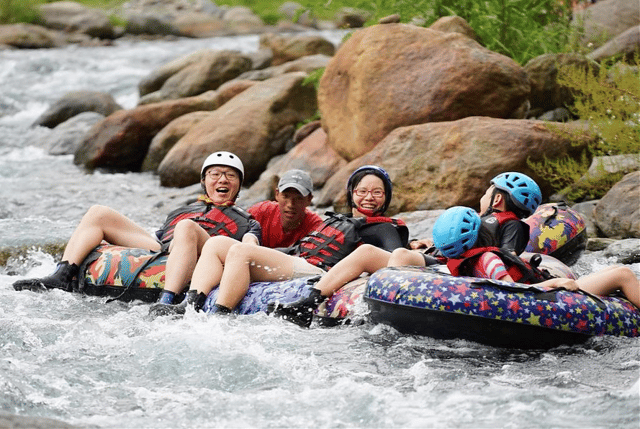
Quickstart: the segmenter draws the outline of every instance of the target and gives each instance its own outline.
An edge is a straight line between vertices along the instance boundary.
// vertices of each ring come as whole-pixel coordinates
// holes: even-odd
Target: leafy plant
[[[547,177],[554,187],[572,200],[601,197],[611,186],[619,180],[624,172],[608,173],[602,166],[598,166],[596,175],[585,176],[590,166],[588,161],[591,157],[626,154],[635,157],[640,161],[640,88],[637,71],[620,63],[614,65],[610,63],[601,65],[599,72],[595,73],[572,67],[560,67],[558,75],[558,82],[572,90],[575,100],[573,106],[568,106],[574,115],[588,122],[589,126],[598,137],[597,141],[584,152],[582,158],[577,160],[569,158],[554,160],[545,159],[542,163],[528,163],[539,174]],[[637,67],[639,62],[637,57],[635,61]]]

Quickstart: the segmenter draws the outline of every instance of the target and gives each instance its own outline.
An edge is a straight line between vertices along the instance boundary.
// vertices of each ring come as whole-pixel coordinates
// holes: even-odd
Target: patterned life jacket
[[[480,247],[473,248],[465,252],[458,258],[451,258],[447,260],[447,265],[452,275],[456,276],[463,275],[470,275],[471,269],[477,259],[485,252],[491,252],[500,257],[506,268],[508,273],[515,282],[529,284],[539,283],[552,278],[548,271],[539,269],[538,266],[541,262],[541,258],[538,254],[532,258],[530,262],[527,262],[510,252],[502,250],[496,247]]]
[[[328,212],[329,217],[325,220],[321,226],[302,239],[296,246],[296,255],[303,258],[308,262],[321,268],[327,270],[354,251],[362,242],[359,230],[364,225],[386,222],[401,226],[405,226],[403,221],[385,217],[363,217],[355,218],[340,214]]]
[[[163,244],[170,242],[173,237],[175,227],[179,221],[186,219],[191,219],[207,231],[210,236],[222,235],[241,240],[243,235],[250,230],[250,223],[251,215],[244,210],[234,205],[224,206],[217,206],[200,201],[179,208],[175,210],[168,215],[164,225],[157,233],[160,240]]]

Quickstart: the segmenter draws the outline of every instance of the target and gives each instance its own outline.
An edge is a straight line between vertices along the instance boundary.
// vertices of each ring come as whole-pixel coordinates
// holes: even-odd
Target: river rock
[[[156,69],[148,75],[140,80],[138,84],[138,90],[141,97],[161,89],[165,81],[178,72],[192,64],[199,62],[206,56],[211,55],[211,53],[216,52],[209,49],[201,49],[190,54],[176,59]]]
[[[58,34],[40,26],[29,24],[20,23],[9,25],[0,25],[0,46],[3,45],[15,48],[24,49],[34,49],[51,48],[63,45],[64,41]]]
[[[185,12],[180,14],[174,19],[173,23],[180,35],[185,37],[200,38],[231,35],[233,33],[228,24],[221,17],[213,16],[205,13],[193,12]]]
[[[43,144],[47,148],[50,155],[63,155],[74,154],[82,142],[83,138],[92,127],[97,123],[103,120],[106,117],[102,114],[94,112],[83,112],[62,123],[54,128],[51,132],[48,137],[44,139]]]
[[[164,36],[169,35],[182,35],[179,29],[173,24],[171,19],[161,14],[146,12],[148,13],[134,14],[127,16],[125,28],[125,32],[129,34],[138,35],[146,34],[149,35],[160,35]]]
[[[595,220],[594,210],[599,200],[591,200],[574,204],[571,208],[578,212],[582,216],[586,226],[587,234],[588,238],[594,238],[598,237],[598,229]]]
[[[398,213],[395,217],[402,219],[408,226],[410,234],[410,239],[432,239],[432,233],[433,225],[437,219],[445,210],[440,209],[438,210],[420,210],[409,212]]]
[[[196,183],[200,180],[200,167],[206,156],[215,151],[228,150],[238,155],[244,161],[246,185],[255,181],[273,156],[283,152],[286,142],[292,138],[296,124],[310,118],[317,109],[315,89],[311,86],[302,84],[307,74],[298,72],[284,75],[258,83],[230,100],[206,119],[193,128],[171,149],[158,168],[160,179],[163,186],[181,187]]]
[[[138,171],[154,136],[173,120],[185,114],[197,111],[209,111],[217,109],[220,105],[220,100],[216,91],[212,91],[198,96],[140,106],[133,109],[117,111],[94,126],[85,136],[74,157],[74,164],[84,165],[87,169],[105,168],[120,171]]]
[[[595,73],[598,69],[598,65],[581,54],[571,53],[566,54],[545,54],[531,59],[524,67],[531,83],[531,91],[529,99],[532,112],[538,111],[543,112],[573,104],[574,100],[574,96],[571,89],[557,83],[557,77],[559,69],[566,66],[578,67],[585,70],[591,68]]]
[[[12,414],[2,413],[0,416],[0,428],[5,429],[77,429],[79,426],[72,425],[59,420],[41,417],[31,417],[14,415]]]
[[[587,55],[588,58],[599,62],[611,57],[622,56],[629,60],[630,60],[636,55],[640,54],[640,26],[634,26],[610,40],[602,46]]]
[[[233,34],[254,34],[263,32],[265,25],[261,18],[255,14],[252,10],[244,6],[236,6],[224,11],[223,18]]]
[[[79,32],[95,38],[112,39],[115,35],[114,28],[105,12],[99,10],[86,7],[78,3],[71,1],[57,1],[59,2],[46,3],[39,6],[40,15],[45,26],[59,30]]]
[[[34,123],[35,126],[42,126],[52,128],[83,112],[95,112],[104,116],[108,116],[122,108],[110,94],[95,91],[81,90],[67,93],[51,105]]]
[[[320,82],[318,100],[324,128],[328,135],[330,144],[349,161],[369,151],[395,128],[429,122],[450,121],[470,116],[485,116],[503,118],[524,117],[524,112],[520,112],[530,92],[529,80],[524,70],[511,59],[490,51],[462,34],[449,33],[403,24],[373,25],[355,32],[339,49],[328,65]]]
[[[464,18],[457,16],[446,16],[440,18],[432,24],[429,28],[435,30],[447,33],[455,32],[466,36],[475,41],[480,42],[480,40],[476,33]]]
[[[363,27],[366,22],[372,18],[372,14],[366,10],[349,7],[343,7],[335,14],[334,19],[335,24],[337,28],[359,28]]]
[[[292,72],[301,71],[308,74],[326,66],[332,57],[320,54],[303,57],[277,66],[268,67],[260,70],[252,70],[244,73],[239,76],[238,79],[243,79],[261,81]]]
[[[201,53],[197,61],[191,62],[166,79],[163,83],[157,94],[153,93],[141,98],[139,104],[146,104],[145,98],[148,99],[152,97],[155,102],[198,95],[210,90],[214,90],[224,83],[237,77],[242,73],[250,69],[252,65],[251,59],[245,55],[234,51],[212,51],[208,50]]]
[[[272,65],[275,66],[307,56],[319,54],[325,55],[330,57],[335,54],[335,46],[329,41],[318,35],[303,35],[285,36],[272,33],[268,33],[260,36],[259,42],[261,48],[270,48],[273,54]]]
[[[581,27],[583,32],[582,43],[586,45],[590,43],[600,45],[604,42],[624,32],[630,28],[640,24],[640,6],[637,0],[601,0],[581,11],[576,11],[574,18],[574,22]]]
[[[211,115],[210,111],[199,111],[183,115],[173,120],[158,133],[153,138],[141,167],[141,171],[156,171],[158,167],[166,155],[173,146],[196,125]]]
[[[343,206],[346,200],[344,185],[351,172],[362,165],[371,164],[379,165],[387,170],[394,184],[394,197],[390,206],[390,212],[437,209],[460,205],[478,208],[479,201],[494,176],[504,171],[520,171],[531,176],[538,182],[545,196],[552,190],[550,182],[531,171],[527,161],[541,162],[544,158],[553,159],[565,156],[578,156],[589,142],[594,143],[596,136],[588,134],[588,128],[576,123],[550,125],[540,121],[530,120],[510,120],[482,117],[470,117],[452,122],[436,122],[399,128],[393,131],[371,151],[350,163],[329,179],[318,199],[318,205]]]
[[[599,229],[604,233],[606,237],[615,238],[640,238],[640,171],[635,171],[624,176],[622,180],[612,187],[599,202],[594,210],[596,223]]]
[[[604,251],[604,256],[611,257],[617,257],[618,263],[625,264],[632,264],[640,262],[640,239],[632,239],[618,240],[608,246]]]

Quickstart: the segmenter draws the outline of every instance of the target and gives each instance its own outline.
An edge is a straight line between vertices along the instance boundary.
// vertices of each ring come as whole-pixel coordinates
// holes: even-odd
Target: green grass
[[[441,17],[451,15],[457,15],[466,19],[487,48],[513,58],[518,63],[523,65],[532,58],[546,53],[565,52],[569,49],[571,40],[575,40],[573,34],[576,30],[569,25],[570,9],[557,0],[298,0],[298,3],[320,20],[333,20],[338,11],[346,7],[364,10],[370,14],[370,18],[365,25],[373,25],[382,17],[396,13],[400,15],[402,22],[409,22],[415,18],[420,18],[427,27]],[[29,22],[38,23],[37,7],[51,0],[0,0],[0,23]],[[243,6],[250,8],[268,24],[275,24],[281,17],[278,9],[287,0],[217,0],[216,5]],[[125,0],[76,0],[80,3],[90,7],[109,9],[123,4]]]

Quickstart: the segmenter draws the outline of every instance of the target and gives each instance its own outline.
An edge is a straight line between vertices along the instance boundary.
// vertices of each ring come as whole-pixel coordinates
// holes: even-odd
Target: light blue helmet
[[[456,258],[474,246],[478,238],[481,222],[480,216],[471,208],[459,206],[455,206],[446,210],[436,221],[433,227],[432,235],[434,244],[446,258]]]
[[[525,212],[529,215],[533,214],[542,201],[542,196],[541,191],[536,182],[527,175],[517,172],[505,172],[493,178],[490,182],[498,189],[507,192],[511,198],[512,203],[517,207]]]

